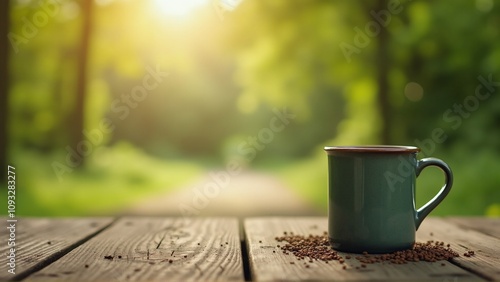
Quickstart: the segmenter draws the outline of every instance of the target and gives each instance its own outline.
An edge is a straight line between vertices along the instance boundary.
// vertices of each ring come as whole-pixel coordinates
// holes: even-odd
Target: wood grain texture
[[[244,280],[238,224],[237,219],[211,218],[158,218],[126,217],[120,219],[109,228],[47,267],[31,276],[26,280],[31,281],[179,281],[212,281],[216,280],[233,281]]]
[[[299,261],[292,255],[285,255],[276,245],[282,244],[275,240],[275,236],[282,236],[284,231],[291,232],[298,235],[321,234],[327,230],[327,219],[323,217],[303,218],[291,218],[276,217],[272,218],[252,218],[244,220],[244,225],[252,278],[257,281],[274,280],[328,280],[332,281],[339,280],[413,280],[418,281],[427,280],[444,281],[469,280],[483,280],[480,278],[449,262],[415,262],[399,265],[386,263],[382,264],[370,264],[365,268],[355,269],[361,265],[356,259],[346,259],[344,265],[347,265],[348,269],[342,269],[343,265],[336,261],[332,261],[328,263],[315,261],[306,268],[303,260]],[[344,258],[348,254],[339,252]]]
[[[7,272],[9,268],[7,264],[8,258],[6,256],[10,247],[7,244],[7,240],[2,240],[0,247],[0,279],[2,281],[10,279],[15,279],[40,268],[68,252],[79,244],[107,226],[112,222],[111,218],[22,218],[18,218],[16,225],[16,261],[15,276]],[[9,238],[10,232],[5,228],[11,223],[7,223],[7,218],[3,216],[0,220],[3,223],[0,234],[0,238]]]
[[[446,221],[452,222],[460,226],[482,232],[491,236],[498,238],[500,238],[500,218],[473,217],[446,217]]]
[[[451,260],[454,264],[477,273],[483,277],[496,281],[500,280],[500,233],[497,233],[495,237],[483,233],[466,227],[461,226],[445,218],[433,218],[432,217],[424,220],[417,234],[417,240],[423,241],[432,240],[436,240],[451,244],[451,248],[459,253],[462,256]],[[469,250],[474,251],[476,255],[469,258],[462,255]]]

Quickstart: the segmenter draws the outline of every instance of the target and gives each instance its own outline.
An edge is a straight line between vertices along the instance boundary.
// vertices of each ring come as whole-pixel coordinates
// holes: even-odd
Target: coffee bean
[[[432,262],[449,260],[460,255],[448,247],[450,245],[440,241],[431,240],[424,243],[416,242],[412,248],[387,254],[370,255],[367,251],[362,252],[362,256],[354,257],[361,263],[361,267],[365,267],[368,264],[389,262],[395,264],[405,264],[408,262],[416,262],[423,261]],[[328,235],[316,235],[310,234],[306,236],[298,235],[294,235],[290,231],[289,233],[293,235],[289,235],[274,238],[279,242],[285,242],[284,246],[276,245],[286,254],[293,254],[298,260],[307,259],[311,264],[315,260],[319,260],[325,262],[337,260],[341,264],[345,263],[346,259],[351,259],[351,255],[346,255],[345,259],[335,251],[331,247],[329,240]],[[463,254],[467,257],[474,255],[474,251],[469,251]]]

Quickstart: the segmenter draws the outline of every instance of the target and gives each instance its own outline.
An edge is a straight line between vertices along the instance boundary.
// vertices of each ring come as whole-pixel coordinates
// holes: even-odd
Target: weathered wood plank
[[[238,224],[237,219],[223,218],[160,218],[126,217],[117,221],[109,228],[47,267],[31,276],[26,280],[31,281],[49,280],[54,281],[189,281],[204,281],[221,280],[240,281],[244,279]]]
[[[450,218],[446,218],[446,220],[457,224],[463,227],[472,229],[489,235],[500,239],[500,218],[475,217],[452,217]]]
[[[112,222],[112,218],[18,218],[16,225],[15,235],[16,260],[15,265],[15,276],[7,271],[9,270],[7,254],[10,248],[7,243],[7,240],[2,240],[0,247],[0,279],[1,281],[23,277],[27,273],[37,270],[66,253],[93,235],[107,226]],[[0,238],[9,238],[10,232],[6,228],[9,224],[6,217],[1,217],[0,221],[4,223],[1,229]]]
[[[451,248],[461,254],[461,256],[452,260],[455,264],[479,274],[484,277],[496,281],[500,280],[500,244],[499,233],[495,237],[464,227],[460,226],[446,218],[426,218],[417,233],[417,240],[423,241],[426,240],[434,240],[443,241],[451,244]],[[474,251],[476,255],[468,258],[462,255],[469,250]]]
[[[456,279],[481,280],[480,278],[449,262],[415,262],[399,265],[386,263],[382,264],[370,264],[365,268],[355,269],[361,265],[356,259],[346,259],[344,264],[334,261],[327,263],[319,261],[315,261],[306,268],[303,261],[299,261],[291,255],[285,255],[276,245],[281,244],[275,241],[275,236],[282,236],[285,231],[303,235],[319,235],[327,230],[327,221],[326,217],[302,218],[291,218],[276,217],[272,218],[256,218],[246,219],[244,223],[247,247],[249,252],[250,267],[252,278],[257,281],[270,280],[400,280],[412,280],[419,281],[423,280],[452,281]],[[348,253],[339,253],[345,258]],[[346,270],[342,269],[343,264],[347,266]]]

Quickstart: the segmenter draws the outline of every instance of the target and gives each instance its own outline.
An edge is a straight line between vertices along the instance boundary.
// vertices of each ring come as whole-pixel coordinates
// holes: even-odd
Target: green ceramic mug
[[[365,252],[372,253],[384,253],[411,248],[415,241],[415,233],[422,221],[445,197],[450,191],[453,181],[452,171],[446,163],[441,160],[433,158],[416,159],[420,148],[407,146],[343,146],[339,147],[324,147],[328,155],[329,193],[329,218],[329,236],[332,247],[336,250],[357,253]],[[416,211],[415,202],[415,187],[417,177],[426,166],[437,166],[444,172],[446,179],[445,184],[436,196],[421,208]]]

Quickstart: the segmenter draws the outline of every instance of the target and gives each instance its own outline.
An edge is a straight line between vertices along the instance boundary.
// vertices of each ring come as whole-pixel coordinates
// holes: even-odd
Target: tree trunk
[[[0,42],[0,174],[2,175],[0,179],[5,180],[6,178],[6,173],[8,162],[7,163],[8,143],[8,103],[9,81],[9,40],[6,38],[9,31],[10,21],[10,9],[9,0],[2,0],[0,3],[0,35],[4,36]]]
[[[377,42],[376,59],[376,67],[378,91],[377,96],[377,101],[382,122],[380,137],[382,144],[391,144],[391,134],[390,130],[391,126],[391,108],[389,98],[389,88],[388,75],[390,63],[388,53],[388,33],[387,28],[389,27],[380,26],[380,33],[376,38]],[[377,0],[375,11],[379,11],[387,9],[388,1],[382,0]]]
[[[85,138],[83,134],[84,124],[84,114],[85,100],[87,88],[87,69],[91,30],[92,12],[92,0],[81,0],[82,24],[82,29],[80,47],[78,54],[77,69],[76,94],[71,130],[71,147],[78,155],[80,165],[83,163],[88,151],[93,149],[82,145]]]

